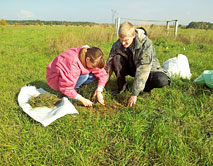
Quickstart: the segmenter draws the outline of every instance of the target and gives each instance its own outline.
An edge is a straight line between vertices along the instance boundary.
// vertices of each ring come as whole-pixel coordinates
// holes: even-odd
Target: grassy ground
[[[203,165],[212,165],[212,121],[213,99],[212,90],[204,86],[194,84],[193,80],[199,76],[204,70],[212,69],[213,59],[213,30],[190,30],[180,29],[178,38],[174,40],[171,33],[167,36],[163,29],[147,29],[155,45],[157,55],[161,63],[181,53],[187,56],[189,61],[192,75],[192,80],[172,79],[172,87],[165,87],[161,89],[154,89],[151,94],[143,93],[138,97],[137,105],[131,108],[125,105],[130,93],[129,91],[116,97],[112,96],[112,91],[116,89],[116,81],[114,75],[107,85],[104,92],[106,103],[105,108],[98,103],[92,108],[86,108],[77,103],[73,103],[80,114],[76,117],[67,115],[57,120],[45,128],[39,123],[33,120],[21,110],[17,102],[17,97],[21,87],[29,84],[41,87],[50,92],[60,96],[60,93],[54,91],[49,88],[45,81],[46,67],[60,52],[69,48],[87,44],[101,48],[107,57],[112,44],[117,38],[113,36],[114,28],[98,26],[92,27],[32,26],[0,27],[0,87],[1,91],[0,100],[0,165],[118,165]],[[95,83],[82,87],[80,93],[87,97],[91,97],[91,93],[95,90]],[[133,81],[132,77],[127,77],[130,88]]]

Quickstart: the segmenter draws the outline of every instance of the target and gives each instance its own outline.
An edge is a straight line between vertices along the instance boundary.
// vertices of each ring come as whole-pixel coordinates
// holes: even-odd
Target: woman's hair
[[[103,52],[98,48],[96,47],[92,47],[90,48],[82,48],[79,53],[79,58],[82,64],[85,68],[87,67],[86,62],[86,58],[89,57],[91,62],[92,62],[94,67],[103,68],[105,65],[105,60]]]
[[[129,22],[126,22],[122,23],[119,29],[119,37],[125,37],[134,36],[135,34],[135,29],[133,25]]]

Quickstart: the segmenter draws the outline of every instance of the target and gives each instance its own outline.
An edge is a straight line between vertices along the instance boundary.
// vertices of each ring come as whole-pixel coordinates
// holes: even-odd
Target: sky
[[[121,17],[121,22],[125,21],[129,21],[135,24],[140,24],[144,23],[150,24],[154,23],[159,24],[163,24],[169,20],[178,20],[180,25],[188,25],[192,21],[200,21],[209,22],[213,23],[213,0],[74,0],[8,0],[0,0],[0,19],[11,20],[32,20],[55,21],[83,21],[101,23],[114,23],[114,18]],[[126,18],[130,19],[135,19],[139,21],[126,20]],[[160,22],[146,21],[148,20],[155,20]]]

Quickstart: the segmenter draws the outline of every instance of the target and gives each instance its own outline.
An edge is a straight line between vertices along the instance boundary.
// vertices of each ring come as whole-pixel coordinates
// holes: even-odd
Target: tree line
[[[185,27],[187,28],[202,29],[213,29],[213,23],[207,22],[191,22]]]
[[[7,20],[1,19],[0,21],[0,25],[66,25],[64,26],[74,25],[78,26],[81,25],[87,25],[91,26],[96,25],[99,23],[89,22],[79,22],[63,21],[49,21],[33,20]],[[199,29],[213,29],[213,23],[207,22],[191,22],[186,26],[187,30],[188,28]]]
[[[68,25],[66,26],[71,25],[77,25],[75,26],[82,25],[97,25],[97,23],[91,22],[78,22],[62,21],[49,21],[33,20],[6,20],[2,19],[0,22],[0,25]]]

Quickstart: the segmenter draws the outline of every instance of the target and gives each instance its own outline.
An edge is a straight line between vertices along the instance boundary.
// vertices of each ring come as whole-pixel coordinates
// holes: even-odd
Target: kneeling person
[[[48,84],[52,89],[56,90],[60,90],[63,94],[69,98],[73,98],[80,101],[84,106],[92,106],[93,102],[89,100],[78,94],[76,90],[82,86],[91,82],[98,79],[98,86],[93,95],[93,97],[97,97],[98,102],[104,105],[104,99],[102,93],[104,87],[108,79],[108,75],[104,68],[105,64],[105,60],[103,52],[99,48],[95,47],[90,48],[81,46],[77,48],[71,48],[58,55],[48,66],[47,69],[46,79]]]
[[[128,105],[131,106],[136,103],[138,94],[142,91],[150,92],[154,88],[160,88],[170,83],[170,80],[161,67],[159,62],[156,56],[154,47],[152,41],[148,37],[145,29],[141,28],[135,29],[133,25],[129,22],[125,22],[120,26],[119,33],[119,38],[113,45],[111,49],[109,57],[108,57],[106,69],[110,75],[114,72],[117,78],[118,92],[119,93],[123,92],[126,88],[126,83],[125,76],[129,75],[134,77],[134,81],[131,95],[128,101]]]

